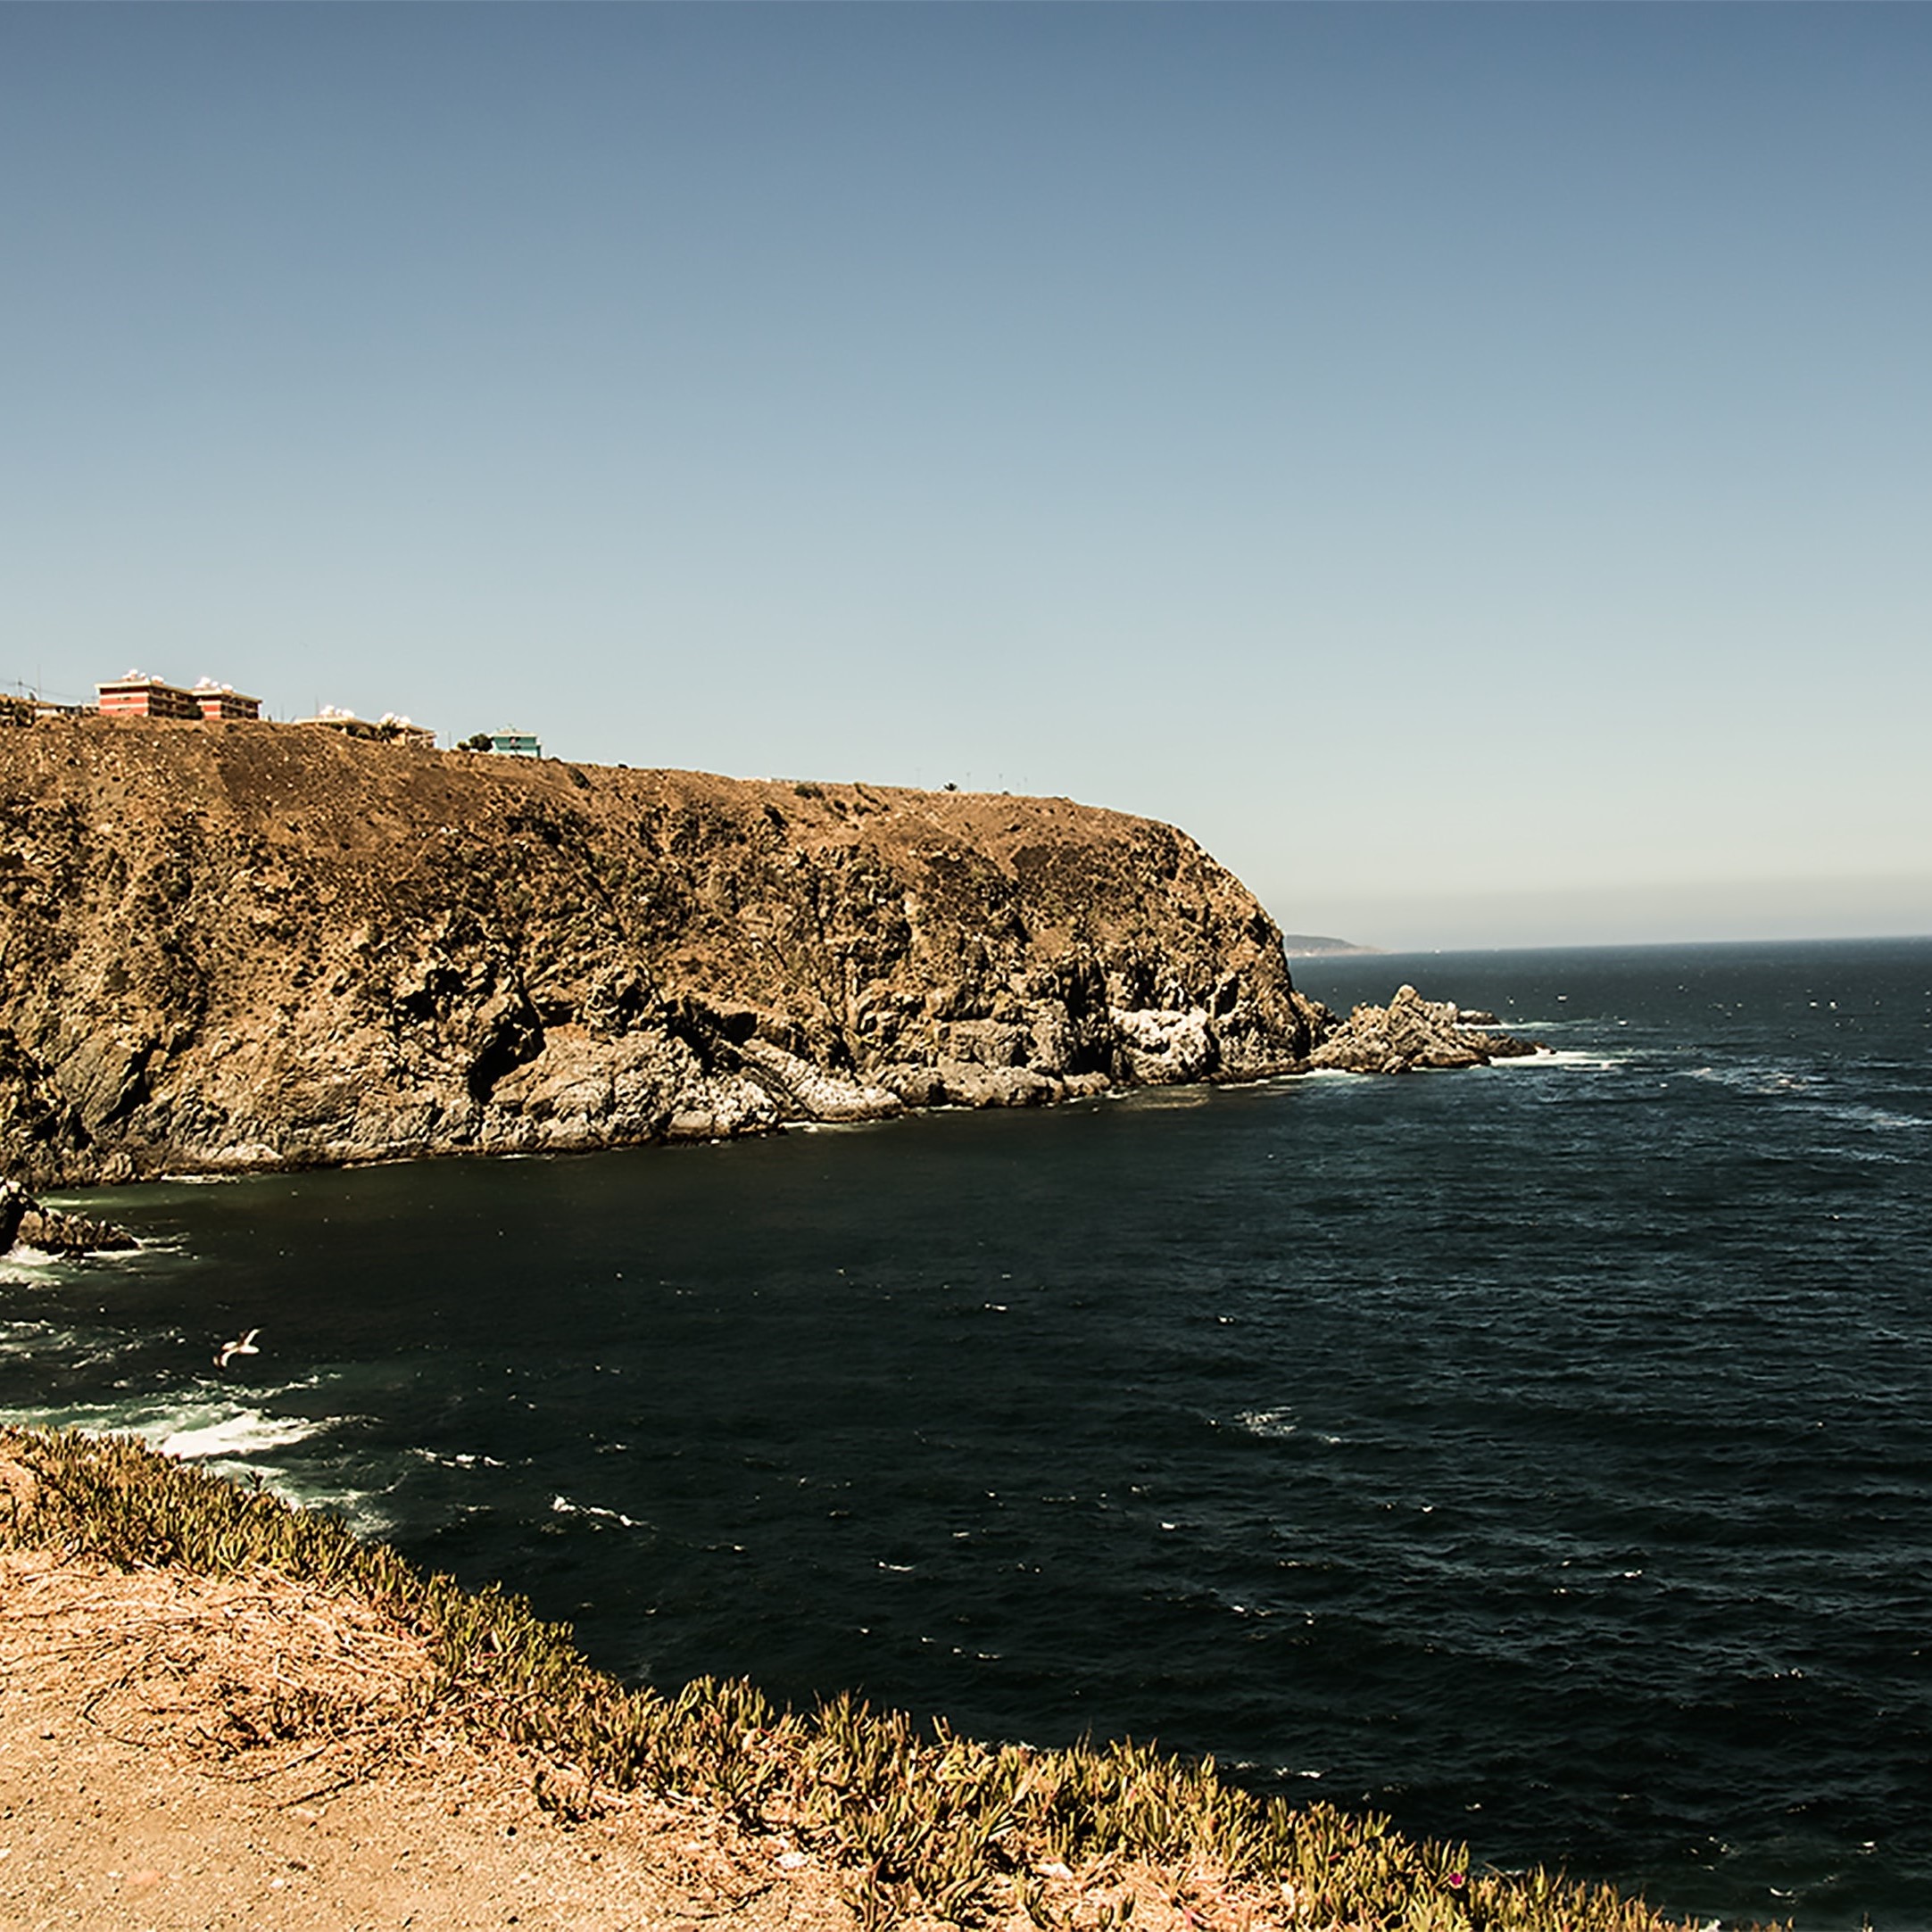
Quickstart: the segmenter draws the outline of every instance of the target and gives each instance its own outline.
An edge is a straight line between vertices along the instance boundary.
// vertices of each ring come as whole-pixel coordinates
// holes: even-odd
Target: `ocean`
[[[697,1673],[741,1674],[793,1701],[850,1688],[975,1735],[1045,1743],[1127,1735],[1215,1758],[1255,1787],[1383,1812],[1502,1868],[1558,1862],[1688,1915],[1795,1920],[1803,1931],[1932,1924],[1932,940],[1301,959],[1297,983],[1339,1008],[1412,981],[1547,1044],[1538,1058],[1463,1073],[1151,1091],[1046,1112],[951,1113],[725,1145],[162,1184],[70,1198],[145,1237],[135,1256],[0,1265],[0,1415],[125,1430],[336,1510],[426,1563],[527,1593],[609,1670],[670,1687]],[[218,1372],[214,1347],[259,1325],[261,1353]]]

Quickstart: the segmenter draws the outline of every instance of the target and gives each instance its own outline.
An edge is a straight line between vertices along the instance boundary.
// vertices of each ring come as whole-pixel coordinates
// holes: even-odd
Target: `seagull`
[[[260,1351],[256,1345],[256,1338],[261,1331],[258,1329],[250,1329],[239,1339],[223,1344],[214,1360],[216,1367],[225,1370],[235,1356],[258,1355]]]

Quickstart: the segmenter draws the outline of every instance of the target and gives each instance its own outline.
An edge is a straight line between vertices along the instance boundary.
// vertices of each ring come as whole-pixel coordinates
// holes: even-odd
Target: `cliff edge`
[[[1240,884],[1180,831],[1144,819],[1053,800],[718,777],[388,748],[293,726],[185,724],[87,717],[0,731],[0,1166],[37,1185],[478,1150],[579,1148],[888,1115],[909,1105],[1038,1103],[1118,1084],[1258,1076],[1301,1064],[1328,1017],[1294,991],[1274,924]]]

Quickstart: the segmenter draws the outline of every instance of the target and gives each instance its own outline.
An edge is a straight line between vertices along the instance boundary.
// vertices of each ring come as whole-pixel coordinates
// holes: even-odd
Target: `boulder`
[[[11,1179],[0,1180],[0,1254],[20,1245],[52,1254],[76,1255],[97,1251],[129,1249],[137,1245],[133,1235],[110,1223],[44,1206]]]

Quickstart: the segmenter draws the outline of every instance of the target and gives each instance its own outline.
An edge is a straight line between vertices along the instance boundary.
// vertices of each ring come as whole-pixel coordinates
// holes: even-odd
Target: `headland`
[[[1175,827],[1064,800],[730,777],[504,757],[265,722],[76,715],[0,730],[0,1170],[41,1187],[474,1152],[560,1151],[767,1131],[793,1121],[865,1121],[921,1107],[1041,1105],[1128,1086],[1263,1078],[1322,1066],[1370,1072],[1472,1065],[1524,1048],[1412,992],[1342,1021],[1296,991],[1275,924],[1240,883]]]

